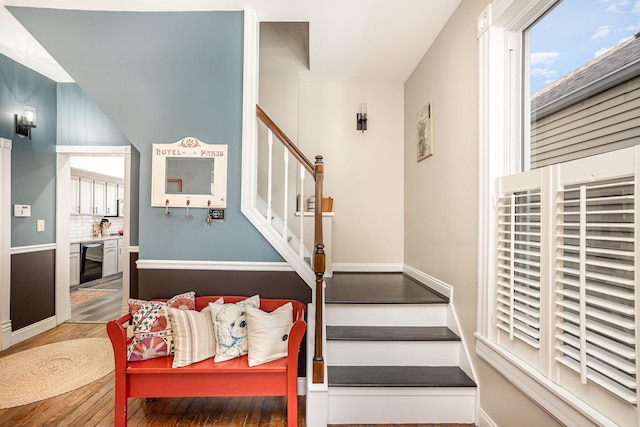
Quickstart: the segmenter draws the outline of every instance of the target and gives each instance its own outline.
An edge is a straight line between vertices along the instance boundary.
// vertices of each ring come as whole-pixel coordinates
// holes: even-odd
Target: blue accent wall
[[[31,205],[31,217],[11,217],[11,246],[15,247],[55,243],[55,196],[56,156],[55,152],[57,112],[56,105],[56,82],[34,71],[19,64],[6,56],[0,55],[0,137],[12,140],[11,169],[11,195],[12,213],[14,204]],[[34,107],[37,113],[36,128],[32,130],[32,140],[15,135],[14,114],[21,114],[24,105]],[[36,223],[39,219],[45,221],[45,232],[36,232]]]
[[[131,144],[121,131],[93,101],[82,90],[76,83],[58,83],[57,92],[58,125],[57,130],[57,145],[103,146],[127,146]]]
[[[106,114],[140,153],[139,219],[140,259],[248,261],[283,261],[280,256],[240,212],[241,146],[242,128],[243,12],[115,12],[9,7],[10,12],[20,21],[75,80],[82,89]],[[150,207],[151,171],[151,144],[156,143],[171,143],[185,137],[194,137],[211,144],[228,144],[228,197],[225,221],[207,228],[204,209],[192,209],[193,221],[182,220],[185,209],[173,208],[171,216],[165,217],[163,208]]]

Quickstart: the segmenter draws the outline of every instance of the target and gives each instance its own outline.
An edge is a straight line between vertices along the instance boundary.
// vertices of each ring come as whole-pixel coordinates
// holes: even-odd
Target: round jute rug
[[[8,408],[27,404],[50,398],[73,390],[88,384],[106,375],[114,369],[113,352],[109,340],[104,338],[87,338],[66,341],[40,346],[7,356],[0,359],[0,409]]]

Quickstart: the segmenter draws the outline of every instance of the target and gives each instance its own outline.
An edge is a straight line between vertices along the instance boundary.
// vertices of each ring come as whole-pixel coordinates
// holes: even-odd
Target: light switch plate
[[[31,206],[29,205],[23,205],[15,204],[14,207],[14,217],[30,217],[31,215]]]
[[[45,220],[41,219],[42,220],[37,220],[37,232],[44,232],[45,230]]]

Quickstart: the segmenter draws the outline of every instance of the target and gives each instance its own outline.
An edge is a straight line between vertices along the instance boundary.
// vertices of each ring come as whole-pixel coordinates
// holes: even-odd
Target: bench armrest
[[[118,319],[109,321],[106,326],[107,333],[111,342],[114,353],[115,371],[124,373],[127,362],[127,345],[131,339],[127,339],[127,334],[125,325],[128,324],[131,319],[131,314],[127,313]]]

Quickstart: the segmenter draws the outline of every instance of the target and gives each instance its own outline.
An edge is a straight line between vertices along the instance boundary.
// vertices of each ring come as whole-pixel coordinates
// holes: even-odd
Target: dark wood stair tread
[[[420,327],[390,326],[327,326],[326,331],[327,340],[356,341],[460,341],[459,336],[445,326]]]
[[[461,369],[456,366],[328,366],[328,385],[336,387],[476,387],[475,382]]]
[[[448,298],[426,287],[408,276],[401,273],[334,273],[333,278],[326,278],[326,304],[445,304],[449,302]]]

